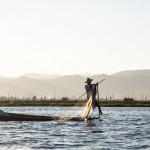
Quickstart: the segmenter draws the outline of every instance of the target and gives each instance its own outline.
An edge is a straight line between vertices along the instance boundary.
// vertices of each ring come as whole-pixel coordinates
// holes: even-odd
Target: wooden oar
[[[78,100],[86,94],[88,92],[86,92],[80,96],[77,100]],[[98,84],[104,81],[106,79],[102,79],[101,81],[96,84]]]

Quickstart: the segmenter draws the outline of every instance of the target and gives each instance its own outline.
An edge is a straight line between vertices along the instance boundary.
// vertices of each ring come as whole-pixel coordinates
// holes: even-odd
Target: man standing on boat
[[[94,84],[92,84],[90,83],[94,80],[93,79],[87,78],[87,81],[84,83],[86,83],[85,87],[87,95],[87,100],[91,99],[89,98],[92,97],[92,107],[94,110],[97,106],[99,110],[99,119],[101,114],[102,116],[102,113],[100,105],[97,99],[96,98],[98,83]]]

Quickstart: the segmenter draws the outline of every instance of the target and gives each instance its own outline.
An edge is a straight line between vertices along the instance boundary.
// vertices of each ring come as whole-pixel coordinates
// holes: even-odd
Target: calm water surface
[[[95,150],[99,149],[106,150],[127,150],[125,149],[134,150],[142,149],[150,150],[150,108],[102,108],[104,114],[102,117],[102,121],[94,120],[92,125],[88,124],[84,122],[54,122],[56,121],[48,122],[0,122],[0,150],[34,150],[57,149],[74,150],[78,149],[85,150]],[[47,115],[62,115],[74,113],[80,108],[64,107],[1,107],[0,109],[7,112],[20,113],[30,114]],[[97,109],[96,109],[93,115],[97,115]]]

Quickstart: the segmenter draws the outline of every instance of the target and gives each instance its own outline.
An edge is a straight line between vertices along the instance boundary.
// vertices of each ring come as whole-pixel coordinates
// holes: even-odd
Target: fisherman
[[[97,99],[96,98],[96,93],[97,91],[96,90],[98,86],[98,83],[94,84],[90,83],[94,80],[93,79],[87,78],[87,81],[84,83],[86,83],[85,87],[87,95],[87,100],[89,100],[89,99],[92,95],[92,106],[94,110],[97,106],[99,110],[99,117],[100,119],[100,115],[102,115],[102,113],[100,105]]]

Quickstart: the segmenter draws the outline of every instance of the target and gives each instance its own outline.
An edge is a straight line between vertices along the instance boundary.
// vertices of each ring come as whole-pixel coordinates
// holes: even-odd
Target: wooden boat
[[[7,113],[4,115],[0,115],[0,121],[84,121],[84,119],[80,117],[71,117],[73,118],[69,117],[65,117],[55,116],[57,117],[51,116],[43,116],[35,115],[21,114],[11,113]],[[91,118],[94,119],[98,119],[96,118]]]

